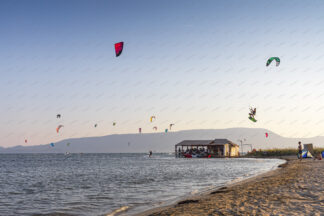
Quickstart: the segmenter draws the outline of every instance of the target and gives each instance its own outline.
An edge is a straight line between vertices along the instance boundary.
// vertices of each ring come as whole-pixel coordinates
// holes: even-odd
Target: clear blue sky
[[[1,1],[0,14],[0,106],[1,118],[0,146],[29,145],[44,144],[71,137],[99,136],[116,133],[136,133],[141,126],[144,133],[153,132],[152,128],[156,125],[161,132],[171,123],[175,123],[174,130],[211,128],[246,127],[263,127],[287,137],[306,137],[324,135],[324,33],[324,1],[192,1],[188,0],[166,1],[141,1],[137,0],[119,1],[11,1]],[[254,124],[247,119],[249,106],[256,106],[258,122]],[[280,56],[282,65],[265,67],[266,59],[271,56]],[[125,46],[122,55],[116,59],[113,44],[124,40]],[[64,125],[59,135],[55,130],[58,124]],[[157,116],[156,122],[148,123],[151,115]],[[61,119],[56,119],[57,112],[63,115]],[[113,121],[117,121],[117,127],[112,126]],[[92,127],[97,122],[98,128]],[[25,137],[29,143],[24,143]]]

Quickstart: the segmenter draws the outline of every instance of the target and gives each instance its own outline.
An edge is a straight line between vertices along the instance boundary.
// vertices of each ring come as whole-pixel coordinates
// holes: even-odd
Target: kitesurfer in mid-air
[[[254,119],[254,118],[256,114],[256,108],[252,109],[254,108],[250,108],[250,111],[249,116]]]
[[[255,119],[256,112],[256,108],[252,109],[254,108],[250,108],[249,119],[254,122],[258,121]]]

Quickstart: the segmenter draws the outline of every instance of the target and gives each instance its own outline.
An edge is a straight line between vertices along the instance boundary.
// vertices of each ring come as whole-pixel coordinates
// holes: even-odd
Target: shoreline
[[[253,159],[277,159],[284,160],[284,162],[270,170],[256,174],[252,175],[253,176],[243,177],[241,180],[235,179],[224,184],[211,189],[206,189],[201,191],[196,194],[190,194],[183,196],[179,197],[178,199],[174,199],[167,203],[163,205],[132,214],[130,215],[137,216],[144,216],[155,215],[155,214],[165,210],[170,209],[179,204],[181,205],[196,202],[196,200],[200,200],[207,196],[211,194],[218,193],[226,188],[242,184],[249,181],[253,181],[254,179],[259,177],[262,176],[270,174],[280,168],[286,165],[290,159],[281,157],[264,158],[260,158],[250,157]]]
[[[256,215],[285,214],[288,212],[293,215],[297,215],[301,213],[306,214],[320,215],[324,210],[324,161],[316,161],[308,159],[299,161],[293,157],[278,157],[275,159],[283,159],[287,161],[280,165],[276,169],[236,182],[231,182],[225,186],[219,188],[202,194],[190,196],[185,199],[169,205],[155,208],[134,215],[137,216],[177,215]],[[311,190],[305,190],[305,188],[311,188]],[[297,208],[302,205],[304,208]],[[314,200],[313,197],[319,198]],[[314,172],[319,170],[321,172]]]

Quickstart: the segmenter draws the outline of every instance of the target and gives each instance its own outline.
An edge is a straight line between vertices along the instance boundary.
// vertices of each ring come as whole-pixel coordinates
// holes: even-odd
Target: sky
[[[3,0],[0,7],[0,112],[2,116],[0,126],[0,147],[46,144],[68,138],[98,136],[127,133],[137,133],[140,127],[144,133],[151,133],[156,125],[160,133],[172,123],[176,124],[172,130],[211,129],[238,127],[265,128],[286,137],[311,137],[324,135],[324,16],[324,1],[241,1],[237,0],[199,1],[183,0],[171,1],[139,0],[95,1],[31,0],[25,1]],[[277,55],[281,60],[280,66],[265,66],[267,59]],[[114,43],[124,41],[124,50],[120,57],[115,56]],[[256,124],[248,120],[249,107],[257,107]],[[151,115],[156,115],[156,122],[148,122]],[[56,134],[56,127],[60,124],[65,126]],[[58,113],[63,116],[59,119],[55,118]]]

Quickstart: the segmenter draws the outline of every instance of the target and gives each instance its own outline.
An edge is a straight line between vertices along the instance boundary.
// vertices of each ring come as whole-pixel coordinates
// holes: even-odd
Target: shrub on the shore
[[[287,148],[281,149],[276,148],[272,149],[263,149],[265,150],[259,149],[260,150],[253,149],[253,151],[252,152],[248,152],[246,156],[263,157],[283,156],[296,155],[298,154],[298,150],[294,148]],[[314,157],[323,151],[324,151],[324,148],[314,148]]]

